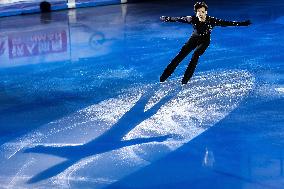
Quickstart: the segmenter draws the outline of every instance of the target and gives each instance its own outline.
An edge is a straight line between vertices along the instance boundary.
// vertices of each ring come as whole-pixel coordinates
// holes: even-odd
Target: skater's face
[[[204,22],[206,20],[207,12],[204,7],[202,7],[196,10],[196,16],[198,17],[199,21]]]

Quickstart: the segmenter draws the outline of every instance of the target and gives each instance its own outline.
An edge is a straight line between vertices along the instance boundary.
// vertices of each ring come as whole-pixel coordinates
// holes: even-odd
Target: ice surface
[[[187,86],[181,86],[178,82],[180,78],[170,80],[162,84],[156,83],[133,87],[126,90],[119,97],[108,99],[83,109],[73,114],[43,126],[38,129],[12,141],[7,142],[1,146],[1,172],[7,173],[1,179],[1,183],[5,184],[6,188],[13,188],[32,184],[33,188],[49,187],[54,188],[80,188],[79,186],[91,186],[97,188],[101,188],[118,180],[162,157],[178,148],[207,130],[228,115],[247,95],[254,85],[254,78],[249,72],[241,70],[232,70],[221,72],[206,72],[198,74]],[[52,169],[58,165],[64,166],[58,171]]]

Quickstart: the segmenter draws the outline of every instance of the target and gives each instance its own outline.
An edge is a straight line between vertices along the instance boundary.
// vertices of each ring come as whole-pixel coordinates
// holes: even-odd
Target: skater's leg
[[[198,46],[194,52],[192,56],[191,60],[184,74],[184,76],[182,80],[182,84],[186,84],[189,81],[193,74],[198,62],[199,57],[203,54],[209,45],[210,44],[210,40],[210,39],[203,42],[199,45]]]
[[[196,39],[192,38],[190,38],[188,42],[184,45],[178,54],[171,62],[166,68],[160,77],[160,82],[164,82],[174,71],[181,61],[197,46],[197,42]]]
[[[198,61],[200,55],[196,53],[195,52],[192,56],[191,60],[185,72],[182,80],[182,84],[187,84],[187,83],[192,76],[197,65]]]

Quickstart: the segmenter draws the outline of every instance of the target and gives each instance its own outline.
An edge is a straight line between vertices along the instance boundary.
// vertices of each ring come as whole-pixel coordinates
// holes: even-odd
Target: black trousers
[[[194,35],[190,37],[190,38],[184,45],[181,49],[177,56],[176,56],[166,68],[160,78],[160,82],[164,82],[174,71],[176,68],[180,63],[191,51],[195,49],[190,62],[185,72],[182,80],[182,84],[186,84],[189,81],[193,74],[198,62],[199,57],[203,54],[209,45],[210,43],[210,36],[196,36]]]

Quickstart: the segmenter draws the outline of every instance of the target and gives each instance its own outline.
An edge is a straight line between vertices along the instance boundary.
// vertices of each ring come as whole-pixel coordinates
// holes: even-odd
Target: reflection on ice
[[[204,167],[210,167],[210,168],[214,166],[215,160],[213,151],[209,150],[211,149],[206,148],[205,151],[204,158],[202,164]]]
[[[114,44],[121,44],[125,37],[124,34],[124,25],[127,9],[127,5],[123,5],[114,8],[116,12],[116,16],[112,17],[106,17],[102,15],[97,15],[94,17],[89,17],[82,20],[78,20],[76,14],[76,10],[69,11],[69,14],[57,12],[55,13],[47,13],[41,14],[39,21],[36,15],[31,15],[23,20],[27,23],[31,22],[34,24],[28,25],[30,24],[23,25],[23,21],[15,19],[13,27],[7,28],[0,28],[0,67],[9,67],[31,64],[63,62],[75,62],[82,59],[98,57],[116,51],[123,52],[125,47],[114,49],[117,48]],[[3,21],[2,20],[3,25],[8,24]],[[21,30],[17,29],[21,26]]]

